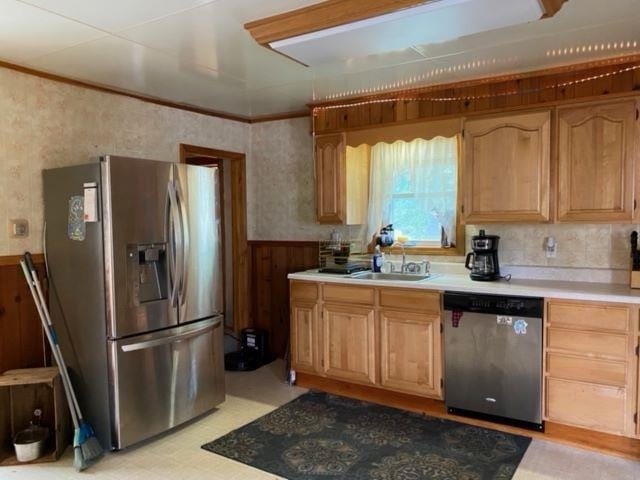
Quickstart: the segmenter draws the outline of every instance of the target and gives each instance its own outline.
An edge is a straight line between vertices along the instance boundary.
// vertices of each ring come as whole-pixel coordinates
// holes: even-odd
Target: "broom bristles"
[[[81,444],[81,450],[85,461],[90,461],[98,459],[102,455],[104,451],[99,442],[97,438],[92,436],[88,438],[85,442]]]
[[[81,447],[78,445],[79,446],[74,446],[74,459],[73,464],[74,468],[78,471],[82,471],[87,468],[87,464],[84,458]]]

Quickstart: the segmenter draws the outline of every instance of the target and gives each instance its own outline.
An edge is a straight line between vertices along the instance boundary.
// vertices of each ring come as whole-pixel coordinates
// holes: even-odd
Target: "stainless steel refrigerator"
[[[91,164],[44,170],[45,246],[49,272],[50,307],[60,343],[84,412],[105,448],[120,449],[158,434],[208,411],[224,400],[223,319],[223,276],[218,169],[137,159],[107,156]]]

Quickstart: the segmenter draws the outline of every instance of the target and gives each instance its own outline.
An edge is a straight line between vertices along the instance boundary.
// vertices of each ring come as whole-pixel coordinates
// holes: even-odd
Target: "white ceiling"
[[[310,5],[317,0],[0,0],[0,60],[67,77],[127,90],[172,101],[244,116],[259,116],[303,109],[306,103],[392,89],[443,83],[491,75],[530,70],[640,52],[640,0],[570,0],[554,18],[477,34],[438,44],[408,46],[402,50],[337,61],[307,68],[256,44],[242,25],[246,22]]]

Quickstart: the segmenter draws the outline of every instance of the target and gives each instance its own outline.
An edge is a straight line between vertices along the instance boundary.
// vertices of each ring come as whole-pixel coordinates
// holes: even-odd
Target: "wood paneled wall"
[[[44,352],[43,333],[39,316],[20,267],[16,258],[2,257],[0,261],[0,372],[12,369],[38,367],[44,366]],[[41,274],[44,266],[40,263],[37,267]]]
[[[640,93],[640,69],[630,70],[616,75],[604,76],[598,79],[559,86],[563,83],[572,82],[591,76],[603,75],[640,65],[640,55],[617,59],[536,72],[469,81],[431,87],[400,93],[392,93],[313,105],[319,107],[388,98],[401,99],[382,103],[372,103],[328,109],[316,108],[314,112],[314,132],[318,134],[372,127],[419,120],[499,112],[507,110],[568,102],[604,96]],[[461,100],[447,101],[433,101],[428,98],[453,98]],[[508,92],[518,92],[511,95],[504,95]]]
[[[250,323],[253,327],[266,330],[269,335],[269,346],[271,353],[282,358],[285,354],[289,337],[289,282],[286,275],[294,272],[318,267],[319,259],[319,251],[318,242],[270,241],[250,241],[251,267],[250,312]]]

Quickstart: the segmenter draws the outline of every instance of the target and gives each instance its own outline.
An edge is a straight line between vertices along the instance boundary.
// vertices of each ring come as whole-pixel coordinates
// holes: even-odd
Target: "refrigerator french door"
[[[217,169],[110,156],[94,164],[44,171],[47,258],[49,262],[53,315],[63,351],[69,362],[81,401],[104,446],[120,449],[159,433],[205,412],[224,400],[221,243]],[[83,203],[84,220],[79,222],[71,207]]]

